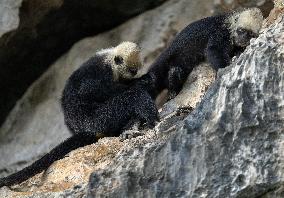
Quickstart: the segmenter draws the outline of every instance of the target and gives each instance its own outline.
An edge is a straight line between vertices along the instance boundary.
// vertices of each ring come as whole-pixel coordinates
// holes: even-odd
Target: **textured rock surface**
[[[212,67],[210,67],[210,65],[206,63],[202,63],[197,67],[195,67],[187,79],[180,93],[172,100],[163,105],[162,109],[161,116],[165,116],[169,114],[173,111],[177,111],[181,108],[186,109],[187,112],[192,111],[201,100],[203,96],[206,92],[209,86],[213,83],[215,79],[216,73]]]
[[[57,59],[64,53],[76,42],[84,37],[94,35],[112,28],[132,17],[158,5],[166,0],[149,0],[145,1],[137,0],[122,0],[118,1],[104,0],[79,0],[23,0],[0,0],[0,90],[3,93],[0,98],[0,125],[15,103],[23,94],[30,85],[34,81]]]
[[[284,70],[283,66],[284,56],[284,16],[277,23],[265,30],[259,38],[253,41],[244,53],[230,66],[218,73],[219,77],[206,94],[204,99],[198,107],[185,119],[183,127],[178,127],[164,144],[151,144],[126,152],[121,153],[107,169],[95,172],[91,177],[89,196],[94,197],[199,197],[284,197],[283,185],[284,179],[283,175],[284,169],[283,151],[284,141],[283,131],[284,123]]]
[[[274,7],[272,11],[271,11],[269,15],[266,19],[264,23],[264,27],[268,27],[270,25],[275,22],[275,21],[278,17],[278,16],[284,12],[284,1],[282,0],[276,0],[272,1],[274,2]]]
[[[159,136],[155,130],[149,130],[146,135],[130,139],[126,139],[119,137],[105,138],[101,139],[98,143],[84,147],[72,152],[65,158],[56,162],[49,168],[47,172],[39,174],[36,176],[19,185],[13,186],[12,191],[6,187],[3,187],[0,191],[0,197],[30,197],[28,196],[37,197],[49,197],[62,195],[66,196],[69,192],[73,197],[80,197],[79,194],[86,195],[87,193],[87,184],[91,173],[103,169],[107,169],[112,163],[114,158],[122,152],[130,151],[136,148],[146,146],[149,144],[156,144],[164,142],[168,138],[168,134],[160,134]],[[175,117],[175,121],[179,120],[183,117]],[[159,126],[163,125],[163,121]],[[162,127],[167,128],[167,125]]]

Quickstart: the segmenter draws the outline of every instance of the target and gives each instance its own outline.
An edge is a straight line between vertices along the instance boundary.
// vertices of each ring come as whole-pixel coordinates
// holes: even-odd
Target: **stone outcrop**
[[[197,104],[201,101],[209,86],[214,82],[216,75],[216,73],[212,67],[207,63],[202,63],[197,67],[195,67],[187,79],[180,93],[176,96],[174,100],[169,101],[165,104],[162,106],[162,110],[160,114],[161,116],[165,116],[172,113],[174,111],[178,111],[182,109],[183,109],[187,112],[189,112],[194,109],[195,109]]]
[[[283,151],[284,139],[283,135],[284,119],[283,103],[284,99],[284,69],[283,65],[284,57],[284,16],[281,16],[277,22],[263,31],[259,38],[255,39],[242,55],[234,61],[232,65],[220,71],[216,81],[211,87],[198,107],[179,125],[173,124],[172,126],[179,126],[171,132],[168,138],[164,143],[156,142],[128,151],[122,152],[114,159],[113,164],[106,169],[94,172],[91,177],[89,187],[89,197],[221,197],[283,197],[284,168]],[[163,135],[168,133],[160,129],[159,133]]]

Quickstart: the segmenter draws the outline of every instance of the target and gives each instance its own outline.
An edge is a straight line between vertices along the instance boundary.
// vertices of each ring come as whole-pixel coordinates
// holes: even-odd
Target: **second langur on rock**
[[[163,89],[168,89],[170,98],[174,97],[178,94],[190,72],[201,62],[208,61],[212,67],[216,70],[223,68],[229,65],[232,57],[244,51],[245,47],[249,45],[251,38],[257,37],[262,26],[263,18],[261,11],[257,8],[251,8],[241,11],[236,11],[229,13],[208,17],[197,21],[190,24],[181,31],[150,67],[150,71],[138,80],[138,85],[151,81],[153,86],[149,87],[147,83],[148,90],[154,99]]]
[[[137,122],[145,123],[150,127],[154,126],[158,113],[155,105],[148,92],[138,85],[130,87],[131,80],[135,78],[138,71],[142,66],[140,58],[140,49],[135,43],[129,42],[124,42],[116,47],[102,50],[98,52],[71,75],[67,81],[62,95],[61,104],[66,125],[73,134],[72,136],[57,146],[41,158],[22,170],[7,177],[0,179],[0,187],[7,186],[20,183],[48,168],[53,162],[62,158],[68,153],[76,148],[91,144],[95,142],[100,138],[107,136],[117,136],[121,134],[121,130],[130,122]]]

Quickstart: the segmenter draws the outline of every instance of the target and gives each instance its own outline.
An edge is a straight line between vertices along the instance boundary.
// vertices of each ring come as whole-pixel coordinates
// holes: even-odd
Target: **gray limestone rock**
[[[198,106],[184,121],[183,125],[170,133],[170,137],[162,144],[151,144],[120,154],[108,169],[94,172],[90,178],[89,191],[89,197],[209,197],[215,198],[232,197],[283,197],[284,193],[283,189],[284,157],[283,153],[284,141],[283,131],[284,125],[284,31],[284,17],[282,16],[276,23],[263,31],[259,38],[253,40],[245,52],[228,67],[219,72],[217,79]],[[165,132],[161,130],[161,135]]]

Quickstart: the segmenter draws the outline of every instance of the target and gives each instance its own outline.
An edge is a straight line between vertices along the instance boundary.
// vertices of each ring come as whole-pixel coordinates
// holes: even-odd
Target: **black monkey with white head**
[[[116,136],[120,135],[122,128],[126,126],[129,122],[140,122],[145,123],[152,127],[157,119],[158,112],[155,105],[147,91],[139,86],[130,86],[131,81],[135,78],[138,71],[142,66],[140,58],[140,50],[136,44],[131,42],[124,42],[116,47],[99,51],[91,58],[77,69],[68,79],[62,94],[61,104],[66,125],[73,134],[72,136],[57,146],[41,158],[22,170],[7,177],[0,179],[0,187],[5,186],[9,186],[20,183],[48,168],[53,162],[62,158],[69,152],[75,149],[95,142],[100,138],[107,136]]]
[[[72,132],[77,133],[85,132],[110,133],[119,133],[119,129],[121,129],[130,118],[140,116],[152,126],[154,118],[149,115],[143,115],[142,107],[145,108],[146,114],[151,108],[152,112],[155,108],[146,91],[137,87],[130,87],[131,82],[135,77],[138,71],[142,66],[140,58],[140,50],[136,44],[131,42],[124,42],[116,47],[99,51],[96,56],[92,58],[85,63],[76,71],[72,74],[66,84],[62,98],[62,106],[66,124]]]
[[[223,14],[202,19],[192,23],[183,29],[175,38],[168,47],[161,54],[151,66],[148,73],[138,80],[138,84],[142,84],[148,81],[152,81],[153,86],[148,90],[154,98],[164,89],[168,89],[169,91],[170,98],[175,97],[181,89],[187,77],[194,67],[200,63],[206,61],[208,61],[215,70],[228,66],[233,56],[242,52],[249,43],[251,38],[257,37],[263,21],[263,17],[261,11],[257,8],[251,8],[241,11],[236,11],[229,13]]]

